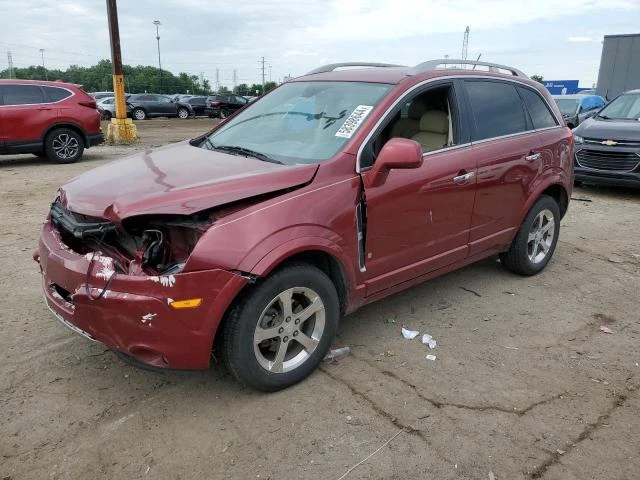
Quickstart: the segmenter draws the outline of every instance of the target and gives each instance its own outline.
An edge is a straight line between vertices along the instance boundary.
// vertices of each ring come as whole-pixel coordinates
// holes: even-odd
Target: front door
[[[391,111],[389,124],[380,132],[381,136],[397,131],[394,126],[405,119],[401,118],[402,111],[407,111],[411,102],[420,102],[420,108],[411,108],[423,112],[416,125],[407,125],[412,133],[417,127],[418,133],[406,135],[424,145],[423,166],[412,170],[391,170],[384,184],[366,190],[366,238],[364,244],[365,279],[367,296],[399,284],[464,259],[467,255],[470,224],[476,190],[476,161],[469,153],[471,148],[465,140],[465,127],[458,115],[459,109],[452,82],[425,89],[406,102],[400,102],[397,111]],[[440,125],[429,125],[429,118],[440,119]],[[369,174],[364,170],[363,177]],[[374,135],[373,144],[377,141]]]

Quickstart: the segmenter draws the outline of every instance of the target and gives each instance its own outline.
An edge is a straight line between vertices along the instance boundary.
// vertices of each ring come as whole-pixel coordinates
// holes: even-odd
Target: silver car
[[[100,112],[103,119],[108,120],[115,116],[115,97],[106,97],[97,101],[97,107]],[[132,106],[127,102],[126,105],[127,117],[131,117]]]

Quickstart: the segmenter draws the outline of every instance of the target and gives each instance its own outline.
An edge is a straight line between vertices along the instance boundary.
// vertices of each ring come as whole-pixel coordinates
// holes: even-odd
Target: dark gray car
[[[136,120],[143,120],[147,118],[158,117],[177,117],[182,119],[186,119],[194,114],[193,109],[188,103],[181,102],[177,102],[165,95],[153,94],[148,94],[132,94],[127,99],[127,103],[131,104],[132,110],[131,117]]]
[[[613,100],[593,117],[586,120],[573,131],[575,140],[575,176],[577,181],[602,184],[640,187],[640,90],[633,90],[620,95]]]

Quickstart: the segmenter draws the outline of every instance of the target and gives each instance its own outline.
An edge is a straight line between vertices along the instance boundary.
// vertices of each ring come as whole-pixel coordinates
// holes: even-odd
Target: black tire
[[[552,257],[558,240],[560,227],[560,210],[556,201],[551,197],[543,195],[533,205],[519,229],[509,249],[499,255],[501,262],[508,270],[521,275],[529,276],[537,274],[544,269]],[[545,229],[553,228],[553,232],[541,233],[539,238],[529,239],[531,235]],[[540,247],[544,245],[547,249],[546,254]],[[546,212],[550,212],[553,218],[549,219]],[[544,213],[545,219],[540,218]],[[534,259],[530,258],[533,253]],[[551,223],[554,225],[548,227]],[[544,256],[540,257],[543,252]]]
[[[109,111],[104,110],[103,115],[102,114],[103,119],[108,121],[111,120],[112,116],[112,113]]]
[[[144,120],[147,118],[147,114],[143,108],[135,108],[132,112],[132,118],[135,120]]]
[[[574,186],[577,187],[581,187],[583,186],[583,182],[579,180],[574,180]]]
[[[240,297],[227,315],[223,332],[223,358],[230,371],[241,383],[258,390],[271,392],[283,389],[299,382],[312,373],[327,353],[335,336],[340,314],[338,297],[334,284],[323,272],[312,266],[304,263],[295,263],[278,270]],[[285,318],[285,310],[278,306],[278,298],[290,291],[292,316]],[[299,322],[297,316],[304,317],[304,309],[310,305],[319,305],[318,298],[324,308]],[[276,331],[278,336],[266,337],[260,344],[253,336],[264,329]],[[314,335],[314,347],[310,352],[297,339],[309,340]],[[285,353],[280,364],[277,359],[283,345]],[[273,366],[274,371],[268,371],[265,362]],[[283,372],[277,372],[279,365],[281,370],[290,369]],[[312,292],[310,297],[305,296],[307,292]],[[322,331],[314,334],[323,326]],[[273,361],[269,357],[272,353]]]
[[[180,119],[185,119],[189,118],[189,111],[185,108],[179,108],[177,111],[177,117]]]
[[[74,163],[81,158],[84,150],[84,141],[81,135],[75,131],[67,128],[56,128],[49,133],[45,140],[45,148],[46,156],[51,160],[57,163],[62,164]]]
[[[219,114],[220,115],[218,115],[220,119],[224,119],[228,117],[229,115],[229,113],[224,109],[220,109]]]

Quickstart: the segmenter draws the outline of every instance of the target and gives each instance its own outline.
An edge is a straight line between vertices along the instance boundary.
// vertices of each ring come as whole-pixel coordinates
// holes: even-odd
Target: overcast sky
[[[238,83],[260,82],[260,59],[264,56],[268,66],[266,76],[276,81],[288,74],[299,75],[321,64],[339,61],[380,61],[412,65],[428,59],[460,56],[464,29],[470,25],[469,58],[476,58],[481,52],[483,60],[514,65],[529,74],[541,74],[547,79],[579,79],[582,86],[591,86],[597,79],[603,36],[611,34],[640,33],[640,0],[283,0],[234,0],[122,0],[118,1],[123,62],[130,64],[157,64],[154,18],[161,21],[160,40],[163,67],[175,73],[182,71],[205,76],[215,88],[217,68],[221,85],[233,86],[233,69],[237,70]],[[110,56],[105,0],[0,0],[0,71],[7,67],[7,50],[12,52],[14,67],[41,63],[39,48],[44,48],[46,67],[64,68],[71,64],[88,65]]]

